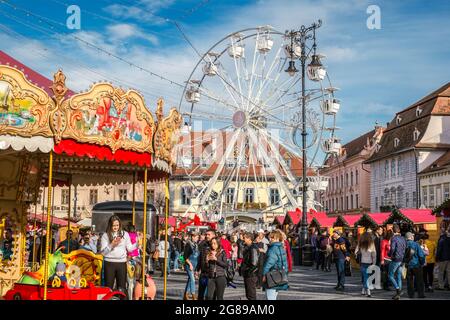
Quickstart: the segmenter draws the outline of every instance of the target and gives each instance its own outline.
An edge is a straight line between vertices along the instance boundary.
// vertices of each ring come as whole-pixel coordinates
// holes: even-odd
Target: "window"
[[[434,186],[430,186],[429,191],[429,207],[431,208],[435,206],[435,190]]]
[[[416,110],[416,117],[419,117],[421,115],[422,111],[423,110],[419,107],[417,107]]]
[[[422,204],[427,207],[428,207],[428,187],[422,187]]]
[[[416,127],[413,133],[413,140],[416,141],[418,140],[420,135],[420,132]]]
[[[348,210],[349,208],[349,197],[347,196],[344,198],[346,199],[345,202],[346,200],[345,205],[345,210]]]
[[[394,141],[394,146],[395,148],[398,147],[400,140],[397,138],[395,138]]]
[[[390,177],[389,176],[389,161],[387,160],[385,160],[384,176],[386,178]]]
[[[375,197],[375,208],[377,211],[379,206],[378,205],[378,197]]]
[[[444,195],[443,193],[444,199],[443,198],[444,202],[446,200],[449,198],[450,189],[450,185],[449,183],[445,183],[444,186]]]
[[[397,161],[397,172],[398,176],[401,176],[402,172],[402,162],[403,162],[401,157],[399,157]]]
[[[345,187],[344,186],[344,178],[342,174],[341,176],[341,188]]]
[[[414,190],[413,195],[413,207],[416,207],[417,205],[417,194]]]
[[[359,208],[359,195],[357,194],[355,195],[356,199],[356,203],[355,208]]]
[[[360,184],[359,183],[359,172],[360,171],[356,170],[356,185]]]
[[[407,191],[405,194],[405,207],[408,208],[409,206],[409,194]]]
[[[436,188],[436,199],[435,204],[436,206],[441,204],[443,202],[442,199],[442,189],[441,185],[437,185]]]
[[[280,200],[280,197],[278,189],[271,188],[270,191],[270,203],[271,205],[275,205],[279,204]]]
[[[235,188],[227,188],[226,195],[226,203],[228,204],[232,204],[234,202],[234,198]]]
[[[340,201],[340,209],[343,210],[345,209],[343,209],[344,205],[343,196],[342,198],[341,196]]]
[[[98,190],[96,189],[93,189],[89,190],[89,204],[92,205],[97,204],[98,200]]]
[[[290,168],[291,168],[291,159],[289,158],[287,159],[285,159],[287,167]]]
[[[334,203],[334,199],[332,199],[331,202],[331,210],[334,211],[335,209]]]
[[[399,116],[401,115],[397,115],[396,120],[396,124],[399,125],[402,120],[403,119]]]
[[[352,170],[351,175],[351,186],[353,186],[354,180],[353,181],[354,175]]]
[[[395,159],[392,159],[391,162],[391,177],[395,177],[396,173],[395,172],[396,166]]]
[[[68,205],[69,203],[69,189],[62,189],[61,192],[61,205]]]
[[[380,198],[381,203],[380,201],[380,205],[383,206],[384,206],[384,198],[382,195]]]
[[[192,188],[188,186],[185,186],[181,188],[181,205],[190,205],[191,203],[191,197],[190,197],[192,192]]]
[[[127,189],[119,189],[119,200],[122,201],[126,201],[127,199]]]
[[[253,203],[254,201],[254,189],[252,188],[246,188],[245,191],[245,203]]]
[[[350,197],[350,209],[353,209],[354,208],[353,203],[354,205],[353,199],[354,201],[353,196],[352,194]]]
[[[409,163],[408,159],[403,160],[405,161],[402,160],[402,164],[404,168],[403,169],[405,173],[408,173],[409,171]]]
[[[349,184],[349,176],[347,172],[345,178],[345,184],[347,188]]]

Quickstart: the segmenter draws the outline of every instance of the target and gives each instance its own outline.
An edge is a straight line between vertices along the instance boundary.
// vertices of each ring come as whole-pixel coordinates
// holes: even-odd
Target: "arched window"
[[[181,187],[181,205],[190,205],[191,203],[191,199],[192,187],[188,186],[185,186]]]
[[[360,184],[359,183],[359,173],[357,169],[356,171],[356,185]]]

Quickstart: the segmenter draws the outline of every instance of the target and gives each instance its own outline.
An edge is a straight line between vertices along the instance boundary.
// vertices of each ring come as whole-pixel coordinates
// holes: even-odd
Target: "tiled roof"
[[[450,164],[450,151],[448,151],[441,156],[441,157],[436,160],[421,172],[421,174],[426,173],[428,173],[440,170],[444,167],[449,166]]]
[[[444,114],[450,116],[450,110],[446,97],[450,97],[450,82],[437,90],[405,109],[397,113],[393,119],[388,125],[380,142],[381,147],[379,151],[374,153],[365,163],[374,162],[392,154],[399,153],[412,149],[414,147],[425,147],[420,142],[429,124],[431,115]],[[420,132],[419,138],[416,140],[413,139],[413,134],[416,129]],[[418,106],[422,110],[419,116],[416,115],[416,110]],[[397,147],[394,144],[394,140],[399,138]],[[399,116],[400,122],[396,123]]]

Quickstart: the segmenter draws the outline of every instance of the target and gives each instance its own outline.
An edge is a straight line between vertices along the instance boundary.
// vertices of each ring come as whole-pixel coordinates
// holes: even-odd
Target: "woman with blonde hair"
[[[364,232],[361,236],[355,251],[355,253],[360,264],[360,269],[362,277],[362,282],[363,286],[362,291],[362,295],[366,295],[371,298],[371,293],[368,284],[368,275],[367,270],[369,266],[376,264],[376,257],[377,259],[375,244],[372,235],[368,232]]]
[[[283,233],[279,230],[273,230],[269,235],[270,244],[265,258],[263,269],[263,277],[264,287],[266,294],[266,300],[276,300],[279,290],[287,290],[289,284],[285,283],[275,286],[269,288],[267,281],[267,277],[269,273],[275,270],[284,271],[287,276],[288,269],[287,257],[285,249],[283,245]]]

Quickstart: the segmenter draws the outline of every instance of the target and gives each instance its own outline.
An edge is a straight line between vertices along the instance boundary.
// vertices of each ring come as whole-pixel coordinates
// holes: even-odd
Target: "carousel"
[[[50,252],[52,208],[52,189],[56,184],[69,186],[69,198],[73,197],[70,190],[71,186],[142,182],[144,186],[144,212],[147,212],[147,184],[166,180],[166,221],[168,216],[168,180],[175,163],[172,152],[181,122],[181,117],[176,109],[171,109],[167,117],[163,117],[163,99],[157,101],[156,120],[145,103],[141,94],[134,90],[125,91],[106,82],[94,84],[89,90],[75,94],[65,86],[66,77],[60,69],[56,74],[50,88],[41,87],[29,80],[26,74],[17,68],[0,64],[0,168],[0,229],[2,237],[2,253],[0,265],[0,295],[8,299],[77,299],[66,295],[64,290],[55,290],[62,285],[47,280],[54,272],[56,262],[63,260],[67,267],[67,275],[78,274],[70,284],[74,287],[87,289],[80,299],[106,299],[121,298],[121,294],[101,286],[102,256],[82,250],[76,250],[67,255],[59,252]],[[39,197],[45,197],[47,204],[44,225],[46,229],[45,258],[37,271],[29,267],[31,259],[25,247],[27,219],[31,206],[37,204]],[[147,215],[143,214],[143,227],[142,234],[147,235]],[[142,266],[142,279],[145,274],[146,253],[143,249]],[[38,194],[44,185],[47,189],[47,195]],[[143,236],[141,246],[145,248],[147,238]],[[19,285],[27,285],[22,291]],[[142,300],[145,291],[142,286]]]

